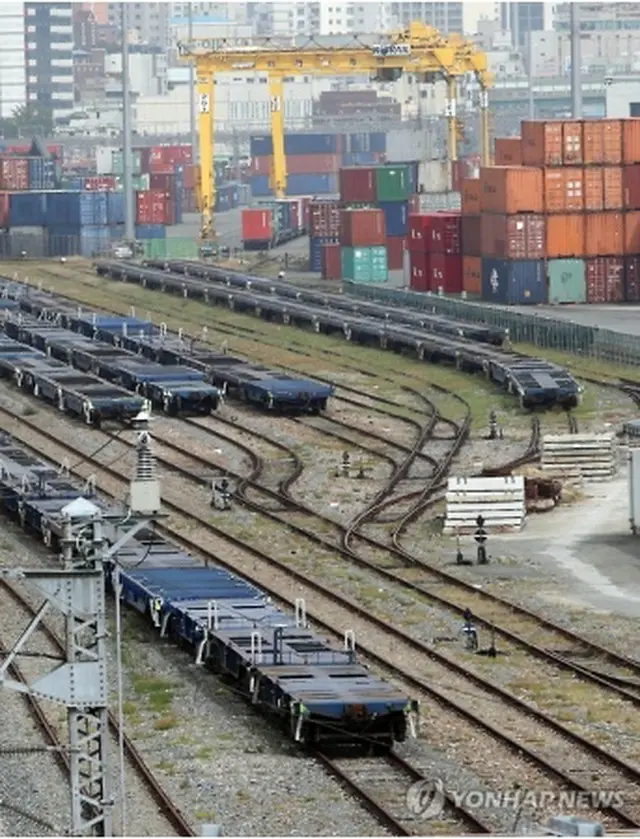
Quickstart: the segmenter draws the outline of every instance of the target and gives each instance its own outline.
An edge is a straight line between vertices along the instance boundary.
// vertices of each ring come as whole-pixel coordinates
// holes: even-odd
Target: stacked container
[[[46,194],[46,210],[45,217],[48,239],[48,255],[55,256],[81,255],[87,257],[91,257],[105,250],[108,246],[110,238],[108,223],[109,218],[107,192],[55,192]]]
[[[305,207],[300,199],[284,199],[280,200],[267,201],[242,210],[242,232],[243,246],[245,250],[264,250],[286,242],[300,235],[305,223]]]
[[[310,201],[308,207],[309,253],[309,270],[315,272],[322,272],[324,279],[339,279],[341,275],[340,248],[340,208],[339,201],[326,199]],[[339,276],[328,276],[337,274]]]
[[[410,233],[408,242],[410,257],[410,287],[416,291],[456,294],[462,292],[463,274],[461,229],[461,217],[460,213],[436,212],[435,213],[410,214]]]
[[[382,209],[372,209],[365,208],[340,210],[340,219],[341,273],[343,279],[365,283],[375,283],[386,282],[388,278],[388,265],[386,245],[386,233],[385,214]]]

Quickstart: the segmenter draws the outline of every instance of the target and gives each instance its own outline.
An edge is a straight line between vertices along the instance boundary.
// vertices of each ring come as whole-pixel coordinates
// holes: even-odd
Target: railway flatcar
[[[195,660],[233,683],[244,697],[265,714],[276,719],[294,741],[307,747],[338,744],[360,749],[387,748],[406,739],[418,710],[417,703],[392,685],[374,675],[358,662],[352,635],[346,635],[344,649],[339,649],[308,629],[303,601],[297,601],[295,617],[273,605],[268,594],[222,567],[206,566],[154,533],[141,531],[116,554],[120,570],[121,597],[125,605],[141,614],[158,635],[190,650]],[[36,534],[54,550],[58,549],[66,515],[75,499],[86,498],[106,512],[115,513],[115,509],[96,497],[94,488],[64,475],[14,442],[6,433],[0,433],[0,502],[5,513],[17,518],[24,529]]]

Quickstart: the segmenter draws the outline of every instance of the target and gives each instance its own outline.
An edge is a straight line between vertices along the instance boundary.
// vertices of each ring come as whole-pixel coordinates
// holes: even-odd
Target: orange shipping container
[[[618,210],[623,208],[624,204],[624,189],[623,168],[620,166],[608,166],[603,168],[604,194],[604,210]]]
[[[604,208],[604,187],[603,168],[598,166],[584,168],[584,175],[583,189],[584,197],[584,209],[587,211],[602,211]]]
[[[479,215],[481,206],[481,182],[479,178],[467,178],[462,181],[461,199],[462,215]]]
[[[583,169],[575,167],[563,167],[561,168],[544,170],[544,194],[545,212],[550,213],[583,212],[584,207]]]
[[[624,214],[624,247],[626,255],[634,256],[640,253],[640,212],[631,211]]]
[[[546,232],[547,248],[547,257],[551,259],[569,257],[584,257],[584,252],[585,216],[577,214],[565,215],[558,214],[547,216]]]
[[[623,140],[622,145],[623,155],[623,162],[628,164],[633,163],[640,162],[640,118],[631,118],[623,120],[622,131]]]
[[[543,213],[543,186],[542,169],[527,167],[483,167],[480,172],[481,188],[481,211],[509,214],[524,212]]]
[[[522,137],[510,137],[508,138],[495,138],[495,144],[494,163],[499,166],[522,165]]]
[[[464,256],[462,262],[462,287],[464,291],[470,294],[481,294],[482,288],[482,259],[479,257],[472,257]]]
[[[613,256],[624,255],[624,231],[623,214],[618,212],[604,212],[584,215],[585,225],[585,256]]]
[[[584,164],[620,164],[622,160],[622,124],[620,120],[605,120],[596,119],[583,121],[583,136]]]
[[[558,120],[552,121],[522,121],[521,125],[522,145],[522,161],[525,166],[538,166],[563,165],[563,147],[562,122]]]
[[[562,130],[563,140],[563,163],[570,165],[582,164],[584,162],[583,141],[583,122],[580,120],[568,120],[563,122]]]

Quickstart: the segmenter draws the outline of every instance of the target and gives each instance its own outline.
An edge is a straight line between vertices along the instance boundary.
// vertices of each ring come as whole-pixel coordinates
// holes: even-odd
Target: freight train
[[[204,565],[152,531],[142,530],[117,553],[123,602],[141,615],[158,634],[189,650],[196,661],[233,683],[258,710],[277,719],[295,742],[314,747],[333,744],[360,748],[387,748],[406,739],[409,726],[418,711],[418,704],[388,682],[378,678],[357,660],[352,634],[346,633],[344,649],[338,649],[308,629],[303,601],[297,601],[295,618],[272,604],[269,594],[220,566]],[[97,496],[91,488],[72,477],[61,476],[58,468],[34,456],[6,434],[0,432],[0,502],[5,513],[18,520],[24,529],[35,534],[54,550],[59,549],[65,507],[78,498],[88,499],[105,513],[117,512]],[[107,540],[113,543],[120,533],[107,531]]]
[[[266,319],[313,329],[317,333],[342,336],[347,340],[413,355],[430,362],[449,363],[461,370],[481,373],[507,392],[516,396],[525,410],[557,405],[565,409],[576,407],[580,400],[581,388],[569,372],[559,365],[460,336],[443,335],[411,324],[391,323],[362,315],[356,316],[267,294],[235,289],[230,293],[228,287],[166,271],[146,268],[134,264],[111,261],[98,261],[95,268],[100,275],[109,275],[114,279],[138,283],[144,287],[208,303],[217,303],[239,311],[258,315]],[[170,355],[170,363],[190,363],[187,349],[183,353]],[[150,343],[144,337],[140,343]]]

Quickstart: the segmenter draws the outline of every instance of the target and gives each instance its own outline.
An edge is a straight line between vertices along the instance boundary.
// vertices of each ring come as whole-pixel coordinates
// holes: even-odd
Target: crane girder
[[[488,164],[487,90],[494,81],[487,69],[487,56],[477,51],[472,43],[457,36],[445,38],[436,30],[421,23],[411,23],[407,28],[382,36],[358,36],[348,43],[338,46],[322,43],[322,39],[308,39],[304,43],[280,42],[272,38],[242,43],[225,40],[205,41],[177,45],[180,57],[195,62],[198,76],[199,132],[201,176],[200,206],[203,214],[202,238],[214,238],[215,180],[213,166],[214,142],[214,78],[218,73],[262,73],[268,76],[273,146],[273,163],[270,181],[275,196],[285,196],[287,176],[284,143],[284,82],[288,77],[306,75],[321,76],[368,75],[373,78],[384,77],[384,71],[399,71],[433,79],[444,78],[447,82],[447,108],[449,157],[456,160],[459,133],[456,112],[456,80],[472,73],[480,84],[483,125],[483,162]]]

